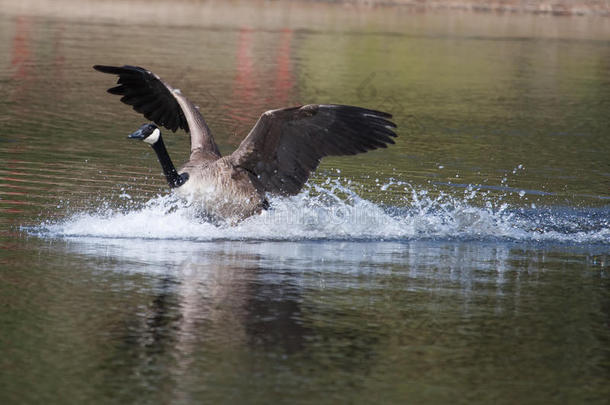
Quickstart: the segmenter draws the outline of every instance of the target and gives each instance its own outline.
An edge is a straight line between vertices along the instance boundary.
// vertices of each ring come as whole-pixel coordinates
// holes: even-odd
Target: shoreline
[[[315,7],[336,8],[344,10],[348,9],[357,12],[365,12],[377,9],[395,9],[402,12],[424,14],[445,13],[450,14],[497,15],[546,16],[562,17],[569,16],[595,16],[610,17],[610,0],[256,0],[252,1],[236,0],[221,1],[217,0],[179,0],[175,1],[163,0],[54,0],[21,0],[17,2],[9,0],[0,0],[3,11],[26,10],[43,13],[47,10],[60,9],[68,14],[73,13],[73,9],[86,8],[94,4],[103,8],[129,7],[130,4],[144,4],[148,7],[158,7],[163,4],[169,5],[168,11],[174,6],[181,7],[187,5],[201,7],[236,7],[253,6],[259,8],[287,7],[291,8],[308,7]],[[142,7],[137,7],[138,11],[142,11]]]
[[[35,0],[0,0],[0,16],[6,19],[22,19],[41,18],[59,21],[75,21],[81,23],[94,23],[98,25],[130,24],[135,27],[154,24],[164,29],[201,28],[216,30],[256,30],[263,31],[286,30],[322,33],[328,31],[341,31],[347,34],[361,31],[390,33],[398,35],[485,38],[532,38],[606,41],[610,36],[610,25],[606,16],[598,15],[569,15],[557,16],[545,14],[506,12],[479,12],[444,8],[421,10],[402,5],[387,6],[388,2],[412,2],[413,0],[231,0],[224,1],[214,0]]]
[[[432,11],[461,11],[477,13],[512,14],[527,14],[561,16],[585,16],[589,15],[604,16],[610,16],[610,0],[479,0],[295,0],[305,2],[317,2],[344,5],[371,7],[390,7],[403,8],[421,12]]]

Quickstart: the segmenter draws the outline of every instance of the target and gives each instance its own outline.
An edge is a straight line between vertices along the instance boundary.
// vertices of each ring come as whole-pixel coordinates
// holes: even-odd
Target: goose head
[[[142,125],[139,129],[128,136],[128,138],[140,140],[150,145],[155,152],[160,163],[170,188],[175,188],[180,186],[186,182],[189,178],[188,172],[179,174],[173,164],[162,139],[160,129],[155,125],[151,123],[147,123]]]
[[[139,129],[128,136],[128,138],[140,140],[145,142],[151,145],[153,145],[158,142],[161,136],[160,129],[156,125],[151,123],[147,123],[142,125]]]

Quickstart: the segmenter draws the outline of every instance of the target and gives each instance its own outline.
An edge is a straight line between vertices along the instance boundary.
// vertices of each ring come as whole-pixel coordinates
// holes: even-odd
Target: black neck
[[[185,173],[181,175],[178,173],[168,153],[161,136],[160,135],[158,141],[151,145],[156,153],[170,188],[175,188],[181,186],[188,178],[188,174]]]

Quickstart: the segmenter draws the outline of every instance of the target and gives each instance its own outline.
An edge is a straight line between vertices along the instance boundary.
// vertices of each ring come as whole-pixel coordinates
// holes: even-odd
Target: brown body
[[[223,218],[235,222],[261,212],[266,205],[266,198],[260,186],[256,187],[256,178],[244,169],[235,167],[227,156],[213,161],[203,162],[189,162],[180,169],[179,173],[188,173],[190,179],[183,185],[174,189],[175,193],[188,201],[201,203],[204,209],[213,216]]]

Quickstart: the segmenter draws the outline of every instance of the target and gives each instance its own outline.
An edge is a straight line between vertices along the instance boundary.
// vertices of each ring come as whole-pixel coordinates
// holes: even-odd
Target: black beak
[[[142,129],[138,129],[138,130],[128,136],[129,139],[133,139],[142,140],[146,138],[146,136],[143,132]]]

